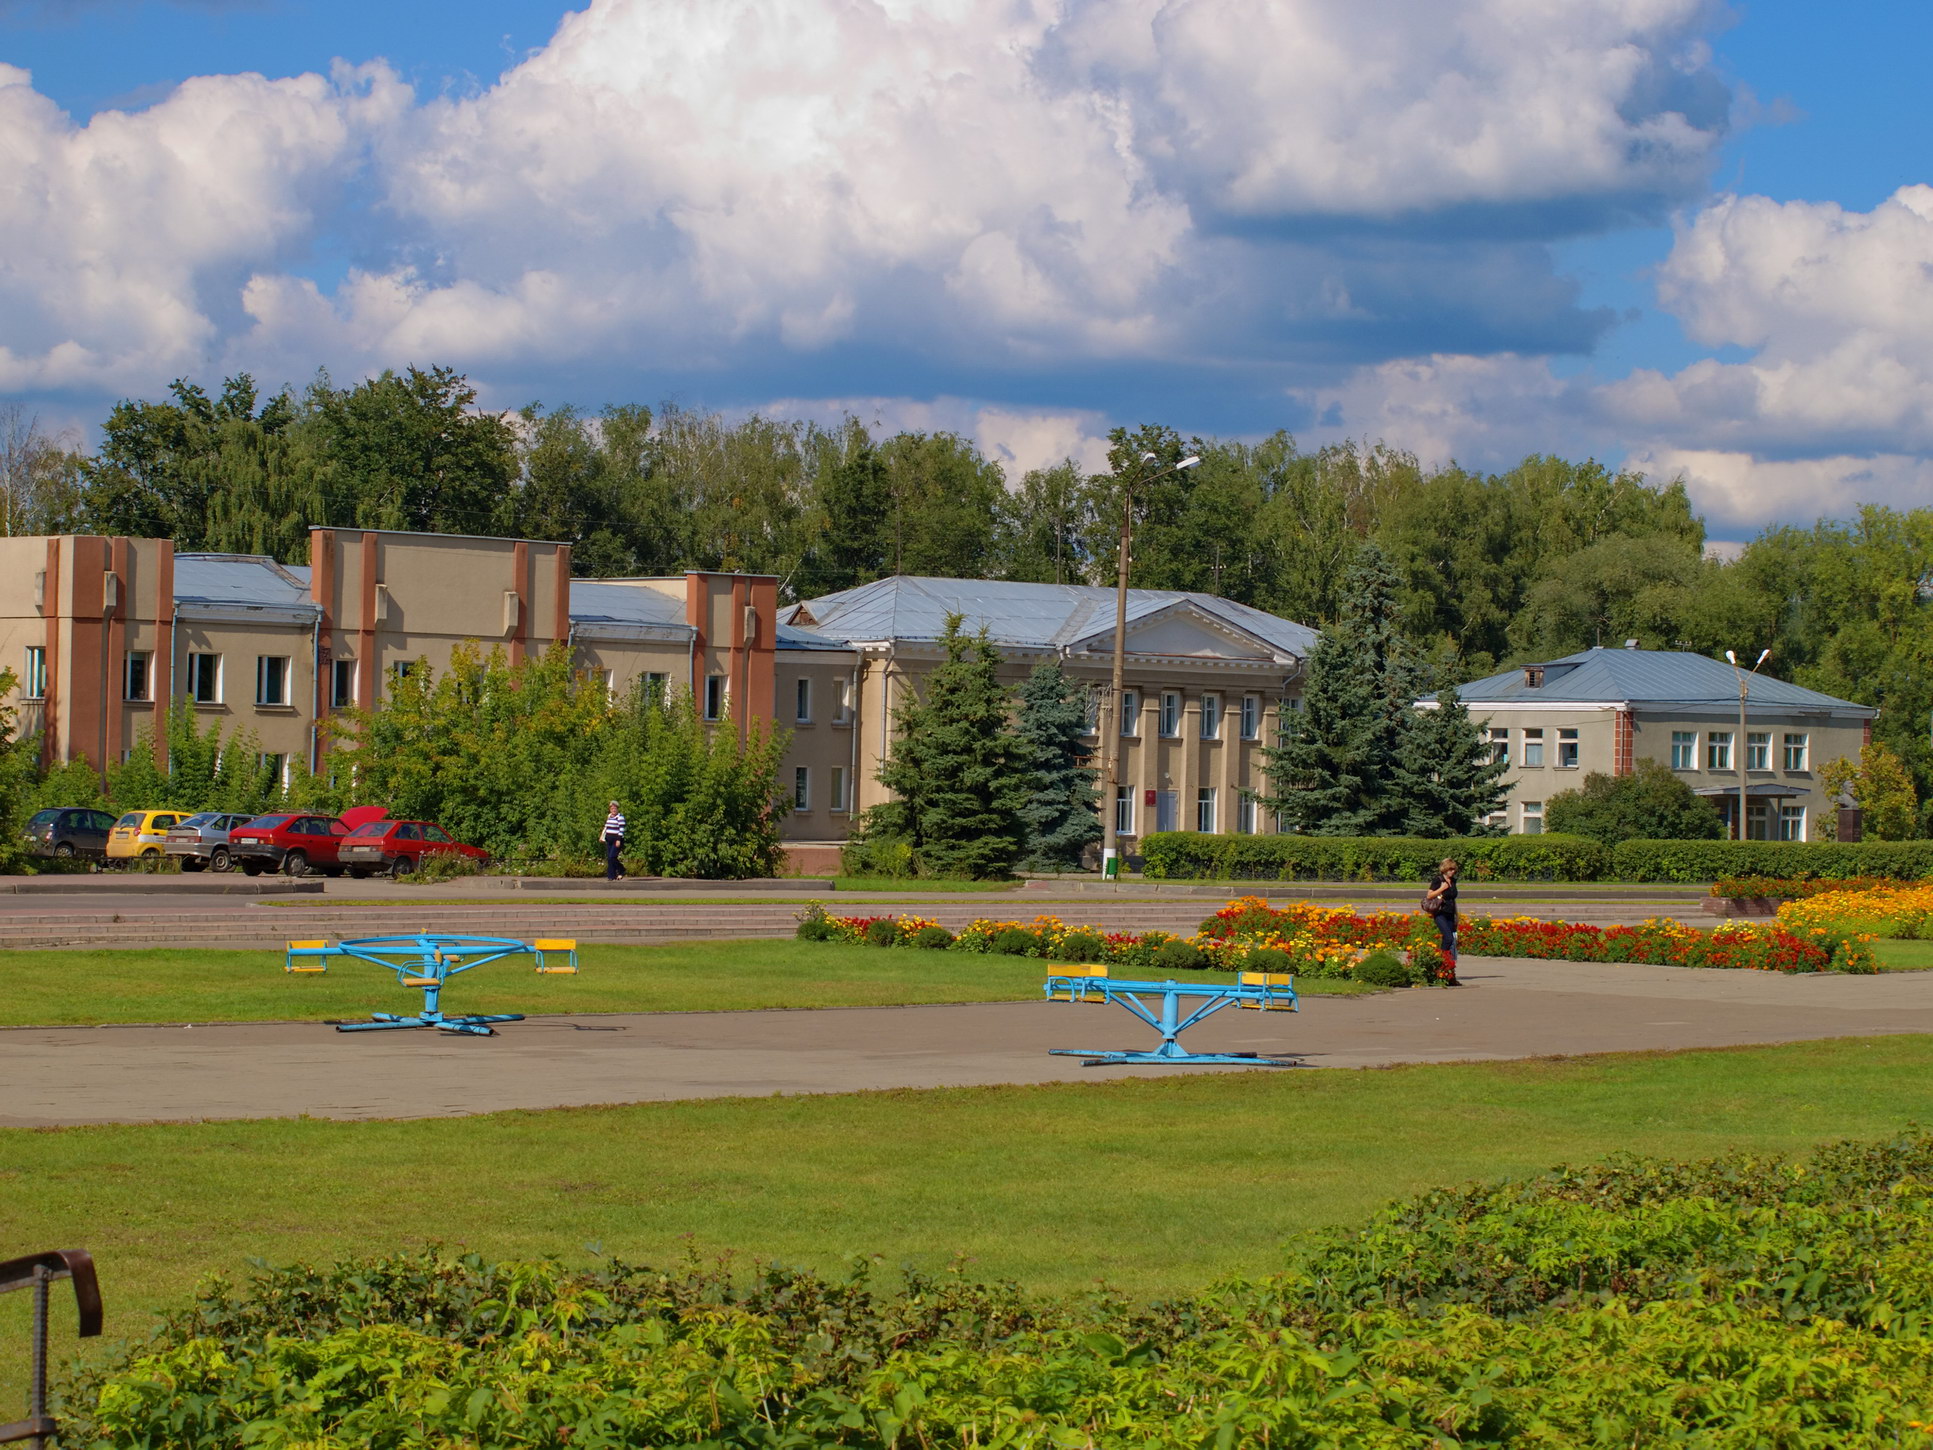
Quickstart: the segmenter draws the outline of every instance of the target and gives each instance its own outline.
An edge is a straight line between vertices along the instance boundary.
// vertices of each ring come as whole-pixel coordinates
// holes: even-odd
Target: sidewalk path
[[[536,1018],[503,1026],[495,1039],[463,1039],[422,1032],[340,1034],[313,1023],[0,1030],[0,1127],[295,1116],[353,1119],[451,1116],[511,1109],[695,1098],[1080,1080],[1215,1069],[1085,1067],[1046,1049],[1140,1047],[1152,1034],[1120,1008],[1032,1002],[975,1005]],[[1309,1067],[1356,1068],[1406,1063],[1768,1043],[1828,1037],[1933,1032],[1933,972],[1850,978],[1467,958],[1467,989],[1305,999],[1300,1015],[1225,1010],[1185,1039],[1198,1048],[1296,1054]]]

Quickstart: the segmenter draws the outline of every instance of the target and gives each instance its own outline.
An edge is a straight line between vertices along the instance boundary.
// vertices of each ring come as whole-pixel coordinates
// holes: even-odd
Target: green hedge
[[[1933,872],[1933,841],[1851,843],[1683,840],[1627,840],[1612,848],[1611,875],[1632,882],[1710,882],[1723,877],[1753,875],[1803,879],[1839,879],[1870,875],[1915,881]]]
[[[1296,835],[1236,835],[1166,832],[1151,834],[1143,844],[1144,874],[1152,879],[1394,881],[1422,881],[1445,856],[1460,860],[1466,881],[1591,881],[1611,874],[1611,851],[1588,838],[1552,834],[1442,839],[1382,837],[1323,837]]]

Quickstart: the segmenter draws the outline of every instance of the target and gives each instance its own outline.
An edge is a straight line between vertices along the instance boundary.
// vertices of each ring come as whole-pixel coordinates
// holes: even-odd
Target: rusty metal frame
[[[92,1255],[82,1250],[46,1251],[0,1262],[0,1294],[30,1288],[34,1294],[32,1362],[28,1419],[0,1425],[0,1444],[30,1441],[40,1450],[58,1433],[57,1423],[46,1411],[49,1297],[51,1284],[64,1278],[72,1281],[77,1303],[79,1338],[96,1337],[103,1331],[103,1309]]]

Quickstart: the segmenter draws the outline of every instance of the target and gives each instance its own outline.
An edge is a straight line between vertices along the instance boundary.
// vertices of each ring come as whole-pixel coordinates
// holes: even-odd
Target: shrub
[[[808,914],[800,919],[796,932],[796,937],[801,940],[820,942],[838,940],[842,934],[822,912],[816,915]]]
[[[1612,776],[1594,771],[1586,776],[1581,788],[1554,793],[1546,803],[1546,820],[1551,830],[1587,837],[1610,847],[1628,839],[1720,839],[1726,834],[1724,822],[1711,800],[1698,796],[1689,783],[1657,760],[1640,760],[1630,774]]]
[[[996,953],[1021,956],[1037,954],[1041,944],[1039,934],[1024,927],[1010,926],[999,930],[990,941],[990,950]]]
[[[1933,872],[1933,841],[1856,843],[1672,840],[1630,840],[1619,843],[1611,852],[1612,873],[1617,879],[1635,882],[1707,882],[1730,876],[1758,875],[1808,879],[1872,876],[1914,881]]]
[[[865,928],[864,937],[866,944],[879,947],[889,947],[899,944],[900,934],[896,922],[891,918],[879,918],[870,922]]]
[[[945,949],[951,947],[954,941],[953,934],[943,927],[936,925],[927,925],[919,928],[913,935],[911,945],[924,949]]]
[[[1585,838],[1555,834],[1438,839],[1379,837],[1255,836],[1167,832],[1151,834],[1144,844],[1144,873],[1152,879],[1400,881],[1423,881],[1446,855],[1462,862],[1464,882],[1492,881],[1597,880],[1608,874],[1612,855],[1603,845]]]
[[[1389,950],[1376,950],[1365,957],[1350,974],[1353,979],[1368,985],[1386,988],[1402,988],[1414,985],[1416,980],[1411,968]]]
[[[431,883],[478,876],[484,873],[484,865],[471,858],[455,851],[424,854],[412,875],[413,882]]]
[[[1058,957],[1064,961],[1078,963],[1095,963],[1106,962],[1108,955],[1108,944],[1099,932],[1087,929],[1077,929],[1064,936],[1059,944]]]
[[[1167,941],[1155,949],[1153,964],[1164,970],[1197,970],[1206,965],[1201,949],[1189,941],[1176,939]]]

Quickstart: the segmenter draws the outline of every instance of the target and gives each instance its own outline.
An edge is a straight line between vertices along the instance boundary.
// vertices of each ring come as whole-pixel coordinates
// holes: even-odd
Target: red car
[[[339,876],[344,868],[339,856],[340,847],[356,826],[382,813],[380,808],[362,807],[344,812],[341,818],[317,814],[278,813],[260,816],[229,832],[230,854],[246,875],[255,876],[266,870],[277,870],[294,877],[317,871]]]
[[[339,858],[352,877],[362,878],[379,872],[398,877],[418,868],[425,856],[452,853],[466,856],[482,866],[490,860],[486,851],[457,841],[434,822],[399,820],[372,820],[356,825],[340,848]]]

